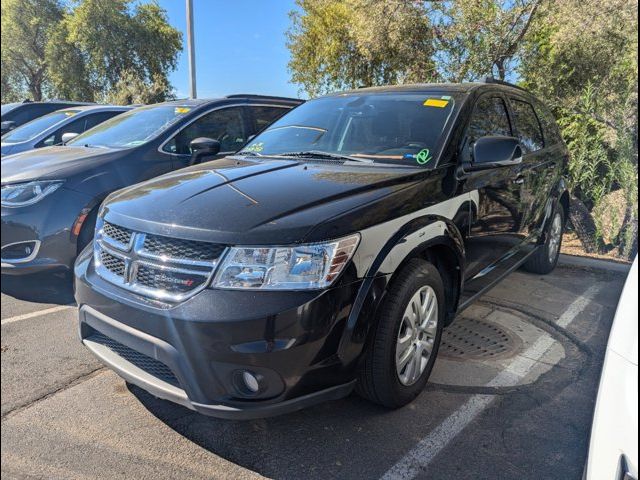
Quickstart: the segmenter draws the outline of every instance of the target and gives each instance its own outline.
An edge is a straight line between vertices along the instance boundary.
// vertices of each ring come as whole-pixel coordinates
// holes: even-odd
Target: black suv
[[[112,118],[81,134],[64,145],[37,149],[2,158],[1,189],[2,221],[1,226],[2,240],[1,253],[3,274],[20,274],[56,270],[71,271],[78,252],[92,240],[99,205],[110,192],[201,161],[205,158],[219,158],[237,151],[254,135],[302,101],[294,99],[253,95],[232,95],[224,98],[195,100],[181,100],[136,108]]]
[[[278,120],[235,155],[179,171],[112,194],[101,206],[94,243],[79,256],[75,269],[81,342],[121,376],[154,394],[206,414],[230,418],[249,418],[278,414],[357,391],[368,399],[389,407],[404,406],[421,392],[434,365],[442,332],[459,311],[520,265],[533,272],[549,273],[556,265],[569,198],[562,175],[568,155],[554,120],[545,107],[525,91],[496,82],[455,85],[441,84],[364,89],[311,100]]]
[[[51,100],[52,101],[39,102],[25,101],[17,103],[10,103],[1,105],[0,118],[0,134],[3,135],[15,128],[42,116],[64,108],[91,104],[87,103]]]

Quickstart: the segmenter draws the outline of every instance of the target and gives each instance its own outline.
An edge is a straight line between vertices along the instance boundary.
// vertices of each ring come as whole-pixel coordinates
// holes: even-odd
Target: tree
[[[33,100],[41,100],[49,88],[47,72],[48,65],[45,56],[45,51],[52,29],[62,19],[63,10],[58,0],[2,0],[1,7],[1,72],[2,102],[14,100],[28,96]]]
[[[434,2],[434,16],[438,19],[436,23],[436,61],[442,75],[446,80],[455,82],[468,81],[490,76],[504,80],[517,62],[523,43],[543,0],[515,0],[511,1],[483,0]]]
[[[151,80],[146,80],[139,77],[135,72],[129,71],[125,71],[113,88],[109,92],[104,99],[105,103],[120,105],[143,104],[151,104],[174,99],[172,88],[166,78],[160,75],[154,75]]]
[[[167,74],[176,67],[177,57],[182,48],[182,34],[168,24],[166,13],[155,2],[141,4],[132,0],[83,0],[59,22],[46,49],[51,81],[54,91],[62,97],[92,101],[107,97],[112,89],[116,89],[125,75],[131,80],[132,75],[137,76],[138,86],[159,83],[168,84]]]
[[[601,204],[612,191],[622,190],[626,202],[624,220],[615,245],[604,245],[602,231],[596,231],[595,239],[603,250],[617,247],[622,255],[629,258],[637,251],[638,193],[637,179],[638,153],[638,1],[612,0],[604,3],[593,0],[556,0],[545,4],[531,30],[519,68],[523,85],[552,105],[563,129],[563,133],[572,153],[568,172],[578,202],[584,202],[594,217],[594,224],[599,225],[606,223],[610,214]],[[580,238],[585,243],[589,243],[589,238]]]
[[[287,34],[287,45],[291,53],[289,67],[294,82],[300,84],[309,95],[313,96],[333,90],[394,83],[425,82],[437,79],[435,68],[432,59],[432,30],[429,19],[425,14],[425,1],[385,0],[296,0],[298,9],[290,14],[292,25]]]

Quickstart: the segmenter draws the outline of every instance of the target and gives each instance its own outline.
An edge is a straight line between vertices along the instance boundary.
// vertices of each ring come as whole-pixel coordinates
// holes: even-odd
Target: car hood
[[[307,163],[296,160],[271,159],[258,161],[227,158],[181,170],[116,192],[105,200],[103,214],[106,220],[136,230],[185,238],[250,245],[269,244],[283,244],[321,240],[307,237],[313,226],[364,204],[373,202],[415,183],[421,173],[419,169],[324,163]]]
[[[118,156],[120,150],[69,146],[57,146],[37,149],[15,154],[2,159],[1,164],[1,179],[2,184],[34,180],[57,179],[65,179],[75,174],[96,166],[97,162],[109,161]]]

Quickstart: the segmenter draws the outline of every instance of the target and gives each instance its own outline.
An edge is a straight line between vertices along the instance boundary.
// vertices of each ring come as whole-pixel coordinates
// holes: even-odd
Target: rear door
[[[541,118],[534,103],[527,96],[510,94],[508,98],[517,136],[520,141],[523,151],[521,194],[522,202],[522,220],[520,226],[520,234],[527,239],[527,247],[532,248],[540,237],[545,217],[551,214],[551,191],[560,171],[558,163],[562,161],[562,154],[554,147],[555,143],[551,137],[545,138],[542,126]]]
[[[521,164],[468,173],[465,176],[465,189],[470,192],[471,200],[470,225],[466,242],[466,296],[472,296],[492,283],[507,271],[518,259],[517,251],[522,242],[521,228],[522,218],[521,195],[522,176]],[[461,153],[463,161],[472,162],[471,151],[476,140],[484,136],[515,136],[506,98],[498,91],[483,94],[477,101],[470,118]]]

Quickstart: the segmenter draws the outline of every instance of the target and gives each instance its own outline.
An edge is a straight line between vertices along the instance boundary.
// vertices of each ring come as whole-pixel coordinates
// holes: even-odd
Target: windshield
[[[440,142],[440,138],[454,107],[454,99],[449,95],[416,93],[366,93],[362,92],[321,98],[307,102],[287,114],[250,142],[239,154],[279,155],[286,154],[302,156],[306,153],[320,159],[323,153],[327,156],[342,156],[379,162],[418,166],[425,166],[430,163]]]
[[[24,142],[32,139],[42,132],[59,123],[77,114],[79,110],[60,110],[35,119],[9,132],[2,137],[2,143],[7,143],[11,144],[15,143]]]
[[[162,133],[191,111],[191,107],[187,106],[165,105],[167,104],[140,107],[112,118],[83,133],[71,141],[66,145],[81,145],[112,148],[131,148],[147,143]]]
[[[5,104],[1,105],[0,115],[4,115],[22,104],[20,103],[8,103],[10,104]]]

